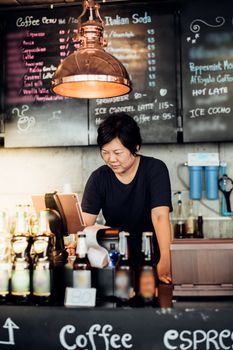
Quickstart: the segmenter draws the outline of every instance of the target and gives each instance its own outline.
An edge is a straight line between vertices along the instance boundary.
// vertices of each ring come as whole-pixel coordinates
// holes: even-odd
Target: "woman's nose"
[[[115,162],[116,160],[116,155],[114,153],[110,153],[109,158],[110,163],[111,162]]]

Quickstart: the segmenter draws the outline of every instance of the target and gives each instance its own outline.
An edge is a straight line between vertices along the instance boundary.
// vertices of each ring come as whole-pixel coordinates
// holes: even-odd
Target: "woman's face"
[[[112,141],[104,145],[101,150],[101,155],[103,159],[107,166],[109,166],[115,174],[119,174],[119,175],[127,173],[128,169],[129,171],[135,163],[137,158],[123,145],[119,139],[120,138],[114,138]]]

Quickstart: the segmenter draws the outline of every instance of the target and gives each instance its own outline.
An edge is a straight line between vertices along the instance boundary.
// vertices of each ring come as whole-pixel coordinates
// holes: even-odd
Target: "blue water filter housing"
[[[210,200],[213,200],[218,199],[219,195],[218,192],[218,184],[219,170],[219,166],[206,166],[205,169],[205,176],[206,194],[206,198]]]
[[[189,195],[190,199],[196,200],[200,200],[202,197],[202,180],[203,172],[202,174],[203,168],[202,166],[190,166],[188,167],[189,171],[189,186],[190,184]]]

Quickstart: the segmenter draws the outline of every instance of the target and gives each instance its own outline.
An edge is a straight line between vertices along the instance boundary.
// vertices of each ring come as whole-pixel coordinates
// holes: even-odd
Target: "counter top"
[[[181,239],[173,239],[172,244],[172,245],[181,244],[189,245],[190,244],[199,244],[197,245],[208,244],[212,245],[219,244],[227,244],[229,245],[229,249],[232,249],[233,239],[226,238],[216,239],[215,238],[211,239],[204,238],[200,239],[196,238],[185,238]]]

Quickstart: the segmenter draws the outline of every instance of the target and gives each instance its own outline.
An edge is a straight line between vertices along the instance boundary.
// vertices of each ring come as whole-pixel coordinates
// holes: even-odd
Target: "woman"
[[[123,113],[111,115],[101,123],[98,129],[98,133],[97,142],[100,149],[101,156],[106,165],[100,167],[92,173],[86,184],[82,201],[82,207],[84,219],[88,226],[94,224],[101,209],[107,226],[118,228],[130,232],[130,237],[131,255],[136,265],[139,261],[141,248],[141,236],[143,231],[152,231],[156,233],[155,240],[155,246],[157,249],[156,259],[158,275],[159,279],[165,283],[171,283],[170,258],[170,230],[169,213],[172,209],[170,183],[168,171],[166,165],[160,160],[151,157],[147,157],[139,154],[141,143],[140,129],[134,119],[126,114]]]

